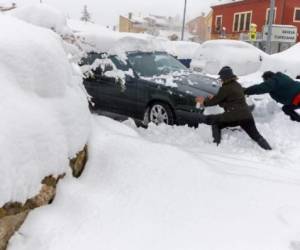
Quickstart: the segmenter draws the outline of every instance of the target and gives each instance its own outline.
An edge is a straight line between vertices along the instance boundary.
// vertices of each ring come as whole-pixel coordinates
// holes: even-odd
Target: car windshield
[[[132,67],[136,72],[138,74],[141,76],[146,77],[150,77],[168,74],[177,71],[183,71],[187,70],[187,68],[177,60],[173,57],[167,54],[163,53],[135,53],[133,54],[129,54],[128,56],[128,60]]]

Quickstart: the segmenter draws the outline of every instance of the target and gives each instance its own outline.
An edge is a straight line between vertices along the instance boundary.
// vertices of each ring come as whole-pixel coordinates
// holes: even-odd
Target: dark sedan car
[[[126,54],[125,59],[118,56],[109,56],[97,53],[89,53],[87,58],[83,59],[83,66],[89,65],[92,73],[88,75],[84,81],[85,88],[93,100],[95,109],[126,116],[145,123],[152,122],[156,124],[165,123],[171,125],[175,124],[180,125],[186,124],[191,125],[197,125],[200,113],[203,112],[196,103],[195,98],[198,96],[205,96],[217,94],[218,88],[215,79],[188,71],[186,67],[173,57],[166,53],[158,52],[132,52]]]

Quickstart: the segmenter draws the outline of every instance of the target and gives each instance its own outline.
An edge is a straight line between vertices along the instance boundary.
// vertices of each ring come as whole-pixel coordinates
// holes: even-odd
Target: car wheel
[[[148,120],[151,124],[151,122],[157,125],[163,124],[173,125],[175,120],[174,117],[171,107],[167,104],[161,102],[157,102],[153,104],[152,104],[148,111],[145,112],[148,112]]]

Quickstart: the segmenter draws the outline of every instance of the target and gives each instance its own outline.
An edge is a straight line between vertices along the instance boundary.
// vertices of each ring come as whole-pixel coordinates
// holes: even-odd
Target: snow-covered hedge
[[[52,31],[29,24],[10,16],[0,15],[0,83],[1,87],[0,96],[0,111],[1,115],[0,130],[0,149],[1,153],[0,160],[0,206],[9,201],[17,201],[22,202],[38,193],[41,180],[47,175],[57,175],[65,172],[68,166],[68,159],[72,157],[83,148],[87,141],[90,128],[90,115],[87,100],[82,87],[82,77],[75,71],[76,66],[71,64],[66,53],[63,48],[61,38]]]

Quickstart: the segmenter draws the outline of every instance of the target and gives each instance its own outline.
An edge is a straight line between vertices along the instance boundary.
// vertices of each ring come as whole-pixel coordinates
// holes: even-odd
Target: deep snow
[[[33,249],[46,250],[76,249],[134,250],[197,249],[226,250],[288,250],[300,240],[300,202],[298,198],[300,190],[299,148],[299,125],[290,121],[280,113],[275,113],[271,123],[259,123],[259,128],[275,149],[272,153],[260,149],[241,132],[225,132],[224,139],[220,147],[216,147],[211,141],[209,126],[202,126],[196,130],[185,127],[152,126],[147,130],[136,128],[131,120],[122,124],[103,117],[94,117],[93,132],[90,141],[90,159],[85,172],[79,180],[74,180],[68,177],[60,184],[56,199],[52,205],[33,211],[21,229],[10,242],[9,250],[29,250]]]
[[[90,114],[86,97],[82,89],[82,79],[80,74],[76,73],[75,66],[69,62],[67,54],[64,50],[61,38],[52,31],[29,24],[7,15],[0,15],[0,105],[1,118],[0,127],[0,149],[1,153],[0,162],[0,207],[9,202],[23,202],[37,194],[40,189],[42,179],[49,175],[58,175],[68,170],[68,159],[74,157],[78,151],[82,150],[87,141],[90,130]]]

